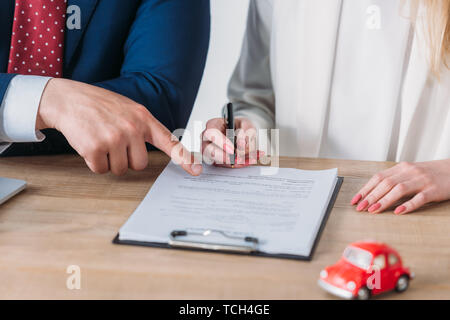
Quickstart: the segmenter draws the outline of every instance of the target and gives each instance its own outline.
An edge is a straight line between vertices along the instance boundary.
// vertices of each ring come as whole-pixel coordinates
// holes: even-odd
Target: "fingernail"
[[[404,206],[401,206],[397,207],[394,213],[398,215],[404,213],[406,211],[406,207]]]
[[[226,152],[226,153],[230,154],[234,154],[234,148],[227,144],[224,144],[224,148]]]
[[[353,199],[351,201],[351,205],[355,205],[362,199],[362,195],[360,194],[356,194],[358,195],[355,195]]]
[[[194,175],[200,175],[202,171],[202,166],[198,164],[193,164],[191,167],[192,171]]]
[[[357,208],[357,211],[362,211],[366,209],[369,204],[370,203],[366,200],[365,200],[359,204]]]
[[[375,212],[376,211],[381,208],[381,204],[380,203],[376,203],[369,207],[368,211],[371,213]]]

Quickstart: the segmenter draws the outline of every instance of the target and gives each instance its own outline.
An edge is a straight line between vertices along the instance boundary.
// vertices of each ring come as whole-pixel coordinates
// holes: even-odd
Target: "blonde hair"
[[[419,9],[423,5],[426,24],[427,25],[425,33],[429,49],[429,57],[430,67],[433,73],[438,76],[442,70],[442,65],[450,69],[449,59],[450,51],[450,0],[412,0],[412,11],[413,17],[418,17]]]

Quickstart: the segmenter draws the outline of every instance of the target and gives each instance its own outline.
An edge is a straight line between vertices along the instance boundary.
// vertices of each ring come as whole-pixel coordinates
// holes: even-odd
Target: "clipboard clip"
[[[173,230],[170,235],[169,245],[173,247],[184,248],[207,250],[232,252],[249,253],[258,251],[259,240],[254,237],[242,237],[230,235],[225,232],[218,230],[193,231]],[[243,245],[207,242],[182,239],[184,237],[193,236],[206,238],[214,235],[218,235],[229,240],[243,242]]]

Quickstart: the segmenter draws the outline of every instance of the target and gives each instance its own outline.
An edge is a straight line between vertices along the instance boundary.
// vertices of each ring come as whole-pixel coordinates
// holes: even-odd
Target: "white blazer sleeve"
[[[247,117],[259,129],[270,129],[274,128],[275,106],[274,92],[272,86],[270,66],[270,51],[272,16],[272,5],[271,0],[251,0],[247,25],[246,34],[244,40],[240,59],[229,84],[228,93],[229,99],[234,105],[236,117]]]

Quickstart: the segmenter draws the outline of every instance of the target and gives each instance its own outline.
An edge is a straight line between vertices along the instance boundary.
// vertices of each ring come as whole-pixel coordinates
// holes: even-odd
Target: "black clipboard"
[[[275,258],[296,260],[305,261],[311,261],[322,234],[335,203],[344,180],[344,177],[338,177],[336,184],[325,214],[322,220],[309,256],[305,256],[288,254],[270,254],[259,251],[244,251],[230,250],[212,249],[184,246],[174,246],[167,243],[149,242],[145,242],[129,240],[119,240],[119,233],[112,241],[114,244],[129,245],[151,247],[156,248],[171,249],[195,251],[209,252],[242,255],[247,255],[257,257]],[[252,238],[245,238],[245,241],[253,242],[256,240]],[[184,231],[174,231],[171,236],[178,236],[176,234]]]

